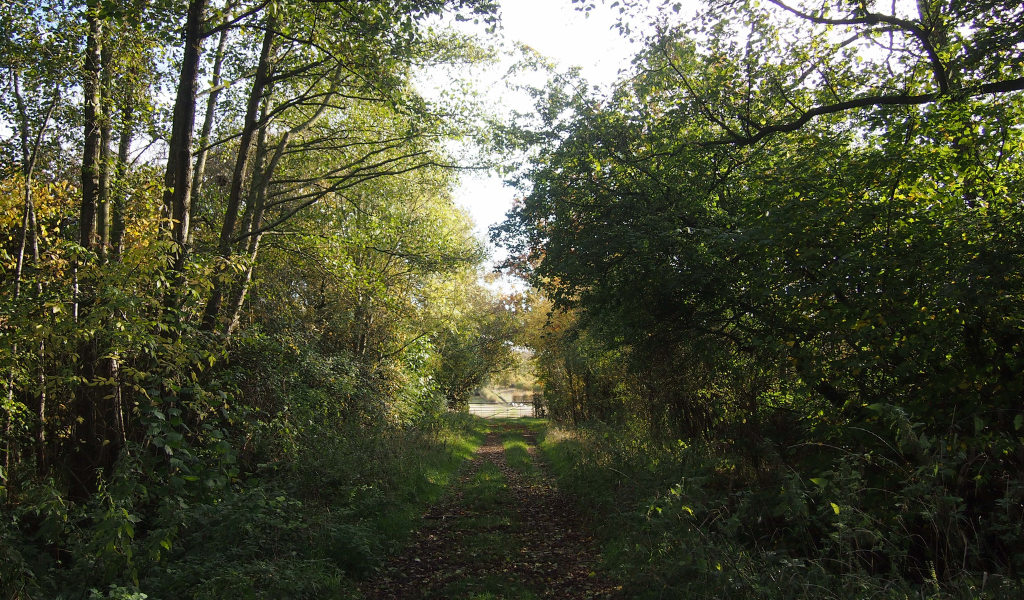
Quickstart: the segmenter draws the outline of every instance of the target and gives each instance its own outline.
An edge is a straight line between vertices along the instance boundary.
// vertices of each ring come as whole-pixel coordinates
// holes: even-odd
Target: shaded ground
[[[367,599],[392,599],[527,600],[545,598],[575,599],[614,598],[618,588],[595,570],[600,552],[594,540],[588,535],[574,506],[555,489],[552,479],[536,464],[532,435],[525,427],[497,423],[465,472],[453,494],[425,514],[424,523],[407,548],[388,562],[378,579],[361,587]]]

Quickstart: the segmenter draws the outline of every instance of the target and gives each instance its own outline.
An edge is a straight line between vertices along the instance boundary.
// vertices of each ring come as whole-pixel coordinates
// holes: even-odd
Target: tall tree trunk
[[[37,468],[42,475],[49,471],[49,458],[47,450],[47,432],[46,428],[47,410],[47,376],[45,367],[46,363],[46,340],[40,340],[37,355],[37,380],[39,387],[39,397],[37,407],[36,443],[37,463]]]
[[[58,98],[54,97],[36,135],[34,143],[30,142],[29,123],[26,105],[20,89],[18,74],[14,71],[13,78],[16,105],[19,118],[19,133],[22,156],[22,169],[24,180],[24,209],[15,276],[15,300],[20,297],[26,249],[30,240],[33,263],[37,268],[39,264],[39,249],[37,223],[32,190],[34,172],[43,138],[57,104]],[[45,341],[40,341],[38,356],[38,379],[40,387],[37,409],[36,439],[37,465],[42,473],[47,470],[46,439],[45,421],[46,417],[46,400]],[[14,375],[13,366],[9,381],[8,398],[9,402],[13,403]],[[11,419],[9,414],[8,423],[8,434],[10,434]],[[42,283],[37,283],[39,293],[42,294]],[[12,448],[8,446],[7,456],[9,461]],[[17,356],[17,344],[13,348],[13,354]]]
[[[134,99],[131,89],[125,95],[125,99],[120,111],[121,123],[116,164],[116,180],[118,184],[112,201],[111,230],[110,237],[111,251],[115,259],[119,259],[124,249],[125,215],[127,210],[129,187],[126,182],[128,171],[130,149],[134,133]]]
[[[7,411],[5,426],[5,445],[4,449],[5,455],[5,470],[9,474],[13,459],[14,448],[13,431],[13,420],[11,410]],[[9,388],[8,397],[9,406],[13,406],[13,388]]]
[[[278,142],[273,155],[268,164],[262,165],[262,152],[258,152],[259,163],[262,167],[252,186],[256,191],[251,213],[251,218],[243,220],[243,230],[248,236],[248,264],[245,275],[237,287],[229,308],[229,318],[226,336],[230,337],[238,325],[240,316],[252,279],[262,235],[263,220],[269,187],[279,164],[294,137],[302,134],[322,118],[336,93],[343,71],[340,66],[334,74],[330,90],[324,97],[315,113],[307,120],[284,133]],[[260,131],[260,146],[265,147],[267,128],[265,122]],[[270,98],[264,104],[262,120],[266,120],[265,115],[269,110]]]
[[[46,445],[47,383],[45,351],[46,345],[45,339],[40,339],[37,355],[37,380],[39,387],[39,392],[37,404],[36,443],[37,465],[40,475],[49,472],[49,460]],[[33,265],[38,269],[40,260],[38,236],[38,227],[34,205],[31,196],[31,185],[40,142],[50,116],[48,113],[37,138],[36,146],[32,153],[26,173],[26,199]],[[37,282],[36,290],[41,298],[44,287],[41,282]],[[52,106],[56,105],[55,99]]]
[[[87,2],[86,17],[88,28],[83,79],[85,141],[83,151],[82,176],[82,201],[80,213],[80,244],[86,248],[97,249],[97,215],[101,191],[102,107],[101,77],[102,63],[102,24],[100,20],[98,0]],[[103,402],[90,383],[95,379],[95,362],[98,354],[94,338],[79,341],[76,369],[77,384],[74,393],[72,437],[75,441],[68,466],[72,481],[71,495],[82,500],[93,490],[97,467],[108,449],[97,438],[98,412]],[[91,300],[88,296],[81,297],[79,265],[73,265],[72,270],[75,319],[86,309]]]
[[[88,27],[83,74],[83,90],[84,102],[83,111],[85,134],[81,171],[82,199],[80,214],[80,242],[82,246],[92,249],[96,244],[96,216],[100,193],[101,159],[101,136],[102,107],[101,100],[102,26],[99,16],[99,0],[92,0],[87,4],[86,17]]]
[[[165,177],[165,191],[163,197],[164,215],[171,220],[169,227],[172,241],[176,244],[174,269],[180,273],[184,268],[188,251],[187,245],[191,210],[192,158],[191,154],[195,121],[196,88],[198,76],[204,22],[207,0],[190,0],[187,13],[184,50],[173,113],[168,159]]]
[[[272,86],[268,86],[265,91],[265,97],[263,102],[260,122],[264,124],[259,130],[255,152],[254,162],[256,166],[256,172],[250,185],[249,200],[246,202],[239,231],[248,234],[251,230],[251,222],[256,204],[254,197],[258,196],[262,175],[265,170],[266,162],[268,127],[267,119],[273,100],[273,91]],[[247,244],[242,244],[243,249]],[[233,244],[237,240],[231,240]]]
[[[213,88],[209,95],[202,129],[200,135],[199,145],[200,149],[196,158],[193,179],[193,185],[190,221],[194,220],[198,203],[194,201],[201,195],[209,151],[208,148],[218,102],[222,90],[220,88],[222,67],[228,34],[228,28],[220,32],[220,37],[214,60],[211,84]],[[188,238],[188,243],[191,247],[194,228],[190,227]]]
[[[121,127],[119,132],[118,149],[115,165],[115,179],[117,183],[111,202],[110,252],[113,260],[119,261],[124,251],[125,219],[130,188],[126,180],[128,172],[130,148],[134,132],[134,98],[133,90],[126,90],[123,103],[119,111]],[[127,440],[127,428],[124,417],[123,395],[120,383],[120,360],[115,352],[108,362],[108,374],[113,384],[113,399],[115,422],[115,428],[123,445]]]
[[[265,97],[262,107],[260,122],[262,123],[258,134],[254,160],[256,167],[250,186],[249,195],[242,218],[240,230],[245,238],[240,240],[246,251],[247,261],[246,269],[241,281],[235,282],[231,290],[227,311],[228,315],[226,337],[230,337],[237,326],[239,317],[255,267],[261,234],[253,234],[253,224],[255,218],[258,230],[264,212],[266,191],[276,163],[272,166],[266,162],[268,147],[268,128],[267,117],[272,103],[273,91],[271,86],[265,90]]]
[[[112,254],[119,256],[119,253],[111,253],[111,166],[112,102],[111,64],[112,56],[109,45],[105,44],[102,53],[103,65],[101,99],[104,117],[101,125],[100,170],[100,188],[97,215],[97,237],[99,257],[105,264]],[[97,358],[96,363],[102,377],[111,383],[99,385],[91,393],[96,396],[96,401],[103,404],[110,404],[115,411],[120,404],[110,401],[119,397],[119,384],[116,379],[117,371],[116,361],[109,358]],[[104,437],[109,438],[110,423],[106,423],[103,428],[106,432]],[[45,396],[45,375],[41,375],[41,387]],[[40,404],[40,417],[41,421],[45,404]],[[42,360],[45,346],[40,346],[40,359]]]
[[[249,97],[245,119],[239,142],[238,154],[229,193],[226,210],[219,241],[219,253],[221,257],[227,259],[231,257],[243,188],[248,172],[253,136],[261,125],[257,118],[270,71],[270,58],[275,35],[276,23],[274,17],[268,17],[261,52],[260,60]],[[226,282],[218,280],[215,284],[204,313],[203,328],[210,331],[215,330],[227,286]]]
[[[111,52],[108,45],[104,45],[101,55],[102,61],[101,109],[104,117],[101,121],[100,128],[100,167],[99,190],[97,200],[97,235],[98,251],[101,258],[105,260],[109,254],[110,232],[110,178],[111,106]]]

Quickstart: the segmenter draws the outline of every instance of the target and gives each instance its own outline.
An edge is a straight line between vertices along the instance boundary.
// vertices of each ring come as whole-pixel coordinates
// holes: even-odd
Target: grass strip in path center
[[[480,448],[453,493],[424,516],[423,525],[405,551],[391,559],[377,580],[363,587],[364,598],[387,600],[428,599],[481,600],[589,599],[614,597],[617,588],[595,571],[599,553],[572,504],[558,492],[542,467],[533,461],[536,451],[528,430],[504,422],[490,426],[491,433]]]

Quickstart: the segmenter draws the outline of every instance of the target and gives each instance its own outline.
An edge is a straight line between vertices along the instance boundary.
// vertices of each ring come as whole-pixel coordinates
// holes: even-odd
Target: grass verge
[[[486,425],[480,419],[466,415],[449,415],[444,423],[430,436],[428,445],[415,448],[404,448],[395,458],[400,460],[387,464],[380,464],[380,470],[390,479],[389,484],[394,487],[387,496],[389,500],[370,513],[370,517],[381,538],[388,542],[388,551],[405,544],[413,524],[426,506],[436,503],[458,477],[457,473],[462,464],[471,458],[483,442],[487,434]]]

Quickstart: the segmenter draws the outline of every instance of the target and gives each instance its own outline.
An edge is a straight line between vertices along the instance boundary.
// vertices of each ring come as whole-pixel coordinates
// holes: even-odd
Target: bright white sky
[[[498,44],[506,50],[513,50],[516,41],[522,42],[558,64],[560,70],[573,66],[580,67],[584,78],[592,85],[608,86],[617,79],[619,70],[629,68],[631,57],[640,47],[622,38],[614,27],[617,11],[600,5],[586,18],[583,13],[576,11],[570,0],[503,0],[501,8],[503,30],[499,33]],[[478,235],[485,236],[489,226],[502,221],[516,194],[512,188],[505,186],[498,176],[466,173],[455,197],[456,201],[469,211],[475,223]],[[496,105],[527,112],[533,107],[525,95],[512,94],[498,80],[513,62],[509,59],[480,75],[486,100]],[[443,73],[427,75],[433,85],[444,85],[447,78]],[[481,27],[465,28],[467,32],[482,31]]]

